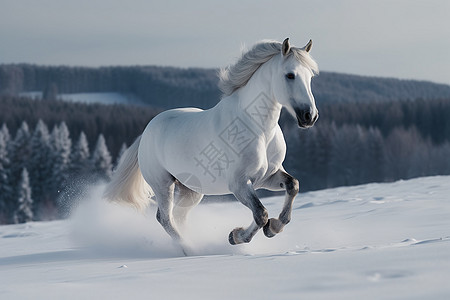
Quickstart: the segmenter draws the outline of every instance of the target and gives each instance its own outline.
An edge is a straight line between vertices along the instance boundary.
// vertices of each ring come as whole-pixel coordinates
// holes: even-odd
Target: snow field
[[[251,224],[251,213],[238,202],[203,204],[192,210],[185,233],[194,253],[188,257],[183,256],[178,246],[173,243],[155,219],[155,210],[153,206],[142,216],[130,208],[100,201],[101,187],[97,187],[77,206],[69,220],[0,226],[0,299],[117,299],[125,297],[139,299],[274,299],[449,299],[450,293],[450,176],[422,178],[385,184],[371,184],[352,187],[343,187],[297,195],[292,220],[282,233],[269,240],[260,231],[249,245],[229,246],[227,239],[229,231],[235,227]],[[283,197],[263,198],[271,216],[277,215],[281,209]]]

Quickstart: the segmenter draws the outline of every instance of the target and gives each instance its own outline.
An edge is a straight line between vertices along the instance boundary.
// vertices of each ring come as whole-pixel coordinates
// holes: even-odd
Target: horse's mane
[[[238,89],[246,85],[247,83],[260,66],[276,55],[281,53],[282,43],[275,41],[261,41],[255,45],[248,51],[242,54],[236,63],[220,70],[219,73],[219,81],[218,85],[221,91],[226,95],[230,95]],[[290,49],[289,55],[294,55],[294,57],[308,68],[314,73],[318,73],[318,65],[307,52],[300,48],[291,47]]]

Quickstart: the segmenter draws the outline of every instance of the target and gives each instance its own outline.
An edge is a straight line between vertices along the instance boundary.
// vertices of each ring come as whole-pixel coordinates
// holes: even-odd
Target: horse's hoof
[[[235,245],[245,243],[247,243],[251,241],[251,238],[245,237],[245,229],[241,227],[240,228],[236,228],[232,231],[230,232],[228,240],[231,245]]]
[[[275,236],[277,234],[273,232],[272,231],[270,228],[271,219],[269,219],[267,223],[266,224],[265,226],[264,224],[263,231],[266,237],[271,238]]]
[[[232,230],[229,235],[228,240],[231,245],[236,245],[236,243],[234,239],[233,232]]]

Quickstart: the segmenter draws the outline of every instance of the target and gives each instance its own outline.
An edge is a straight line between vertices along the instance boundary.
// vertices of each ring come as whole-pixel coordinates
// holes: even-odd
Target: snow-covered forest
[[[450,114],[450,100],[429,100],[373,102],[369,103],[343,103],[319,105],[321,117],[315,126],[309,130],[291,130],[285,135],[289,147],[285,166],[300,179],[304,190],[313,190],[346,185],[353,185],[371,182],[387,182],[424,176],[443,175],[450,175]]]
[[[60,216],[57,202],[59,195],[76,182],[82,180],[91,181],[106,180],[110,177],[114,162],[118,159],[113,159],[106,145],[103,134],[99,135],[95,144],[89,146],[85,133],[81,132],[78,137],[72,138],[65,122],[55,125],[50,131],[43,121],[39,120],[34,128],[30,129],[26,121],[23,121],[20,127],[12,137],[7,126],[3,124],[0,131],[0,201],[1,209],[0,219],[2,223],[21,223],[34,220],[53,219]],[[126,149],[127,145],[123,144],[119,155]]]

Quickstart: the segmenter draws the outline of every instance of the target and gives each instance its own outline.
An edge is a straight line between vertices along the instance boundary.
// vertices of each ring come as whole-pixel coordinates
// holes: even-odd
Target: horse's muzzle
[[[315,112],[308,106],[300,108],[294,108],[296,115],[296,116],[298,122],[298,126],[301,128],[308,128],[313,126],[317,120],[319,116],[317,109]]]

